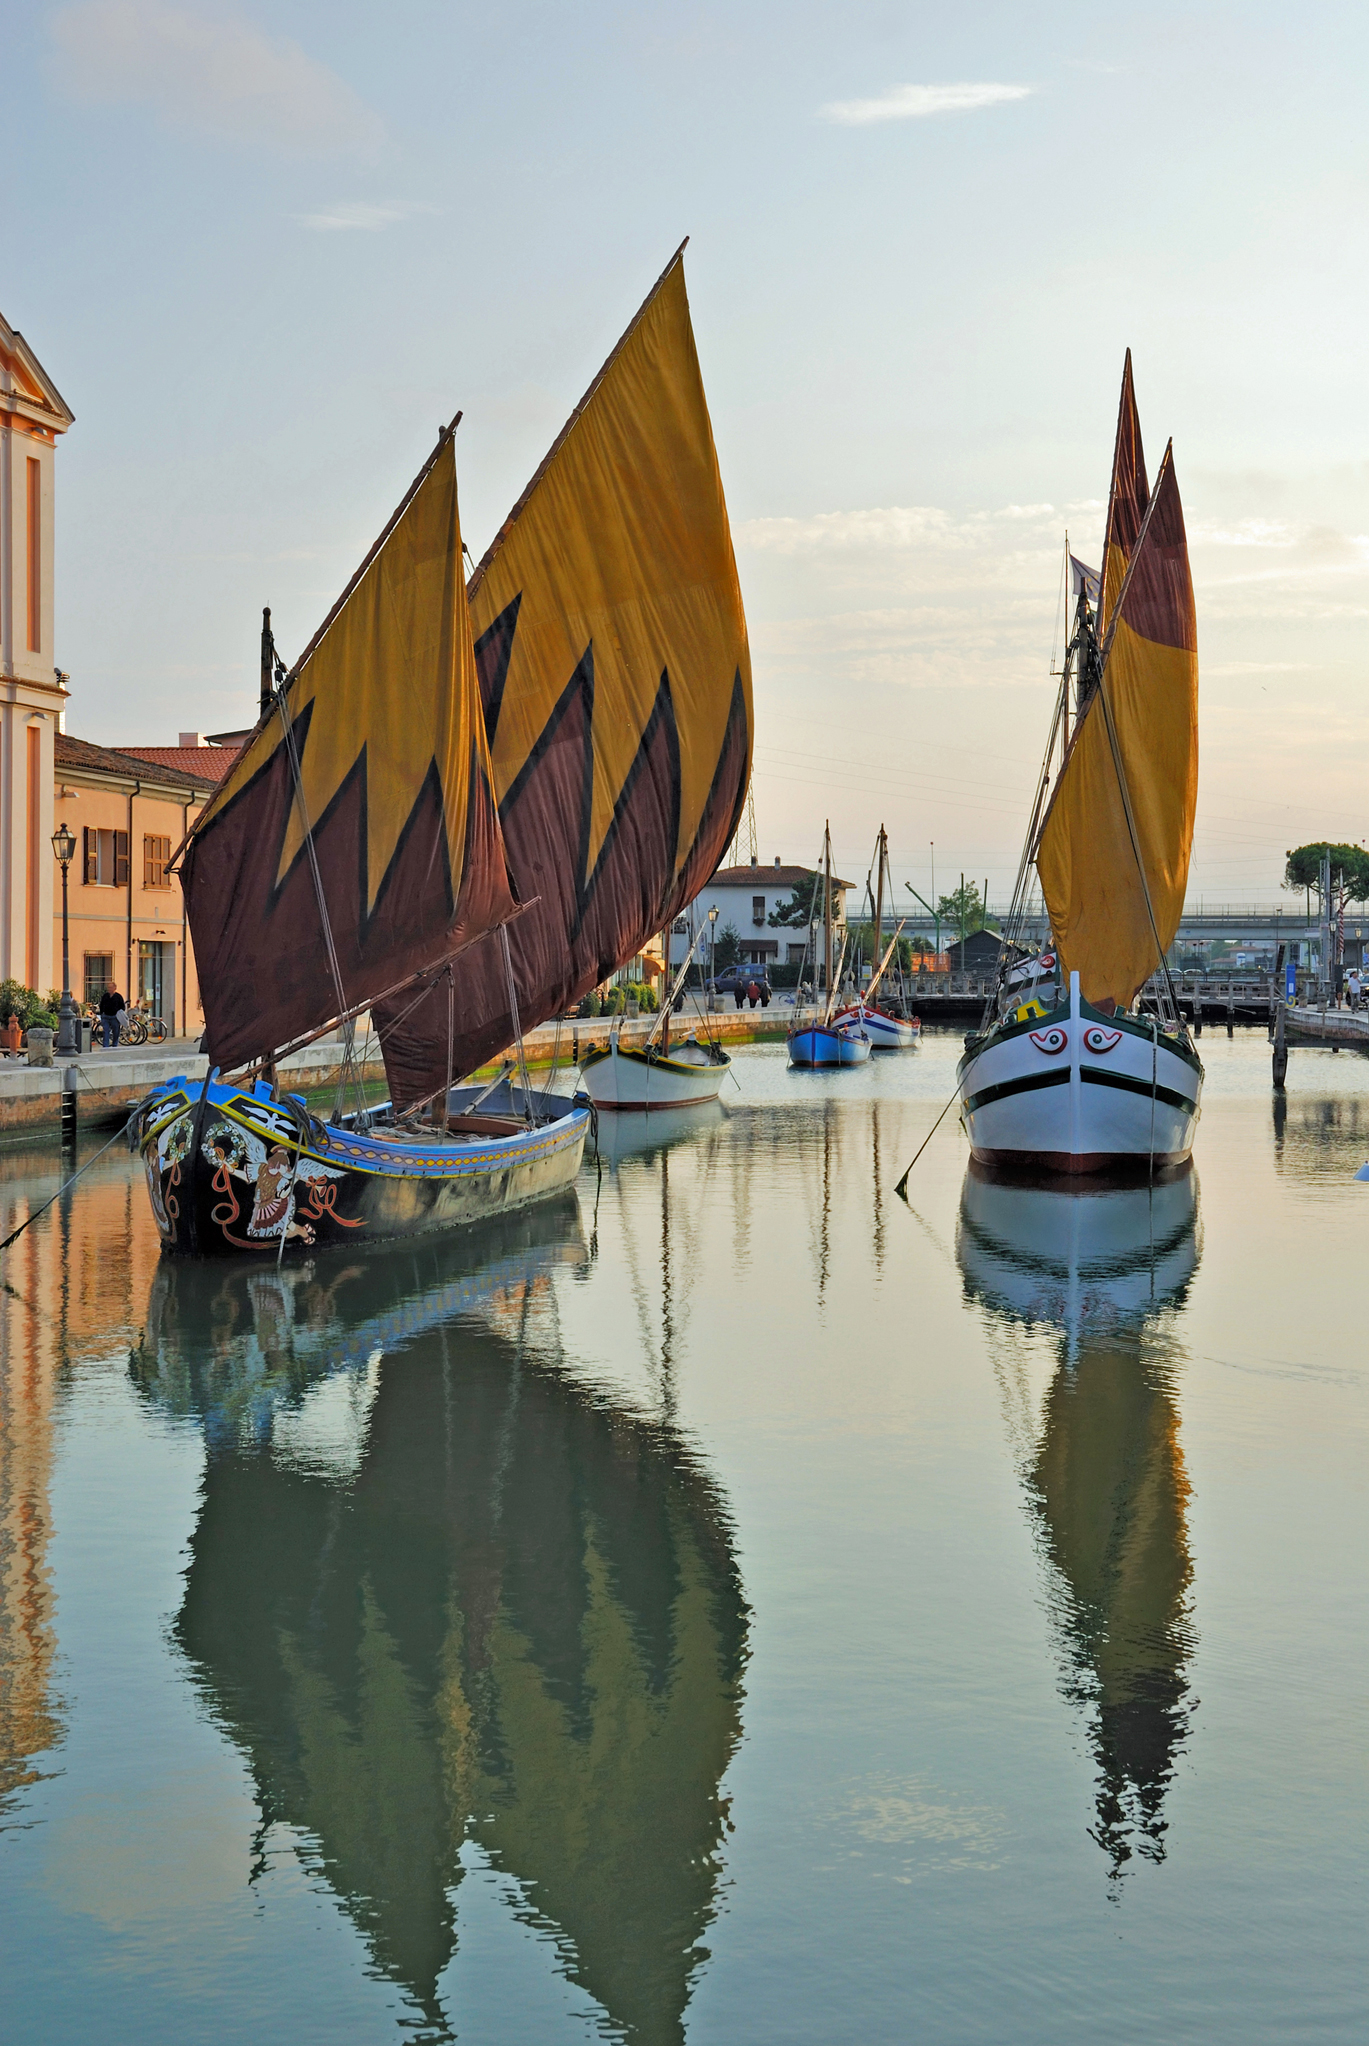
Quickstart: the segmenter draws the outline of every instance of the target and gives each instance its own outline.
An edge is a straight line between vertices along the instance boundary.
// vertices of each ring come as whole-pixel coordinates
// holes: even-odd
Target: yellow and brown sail
[[[1057,949],[1066,972],[1078,971],[1083,998],[1101,1007],[1126,1007],[1162,959],[1177,931],[1185,896],[1196,805],[1198,756],[1196,619],[1183,516],[1171,452],[1168,448],[1109,616],[1102,681],[1083,711],[1039,838],[1035,859]],[[1103,599],[1137,499],[1134,485],[1110,513]],[[1145,488],[1137,427],[1133,476]],[[1130,386],[1130,362],[1124,390],[1124,421]]]
[[[290,732],[276,707],[265,717],[199,821],[184,858],[183,876],[214,1063],[230,1068],[325,1023],[339,1008],[329,933],[346,1004],[364,1004],[470,944],[514,913],[494,799],[464,578],[453,439],[448,431],[383,538],[283,691]]]
[[[525,912],[508,932],[519,1014],[525,1028],[561,1010],[629,959],[695,895],[719,862],[744,801],[751,755],[751,680],[746,625],[722,485],[690,318],[681,251],[676,255],[576,410],[471,580],[470,601],[495,788],[511,873]],[[455,1070],[468,1071],[512,1041],[514,1019],[502,946],[487,942],[463,961],[456,1006]],[[402,1103],[439,1086],[448,1058],[446,1004],[430,999],[399,1024],[397,1010],[378,1009],[391,1090]]]
[[[1126,350],[1106,525],[1097,626],[1100,641],[1105,636],[1144,522],[1149,499],[1139,417],[1135,396],[1131,352]]]

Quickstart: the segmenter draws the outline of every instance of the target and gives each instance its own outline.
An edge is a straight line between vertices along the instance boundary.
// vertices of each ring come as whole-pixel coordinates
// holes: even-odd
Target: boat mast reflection
[[[1186,1515],[1189,1487],[1181,1450],[1168,1317],[1182,1302],[1199,1257],[1197,1180],[1190,1170],[1156,1187],[1083,1193],[999,1185],[972,1164],[962,1194],[956,1247],[966,1290],[1012,1338],[1043,1329],[1058,1337],[1056,1365],[1041,1397],[1031,1397],[1022,1346],[1010,1345],[1003,1358],[1005,1392],[1019,1419],[1019,1466],[1050,1575],[1050,1603],[1066,1697],[1084,1713],[1097,1771],[1093,1835],[1118,1879],[1134,1855],[1158,1862],[1165,1854],[1164,1800],[1188,1734],[1191,1706],[1188,1670],[1195,1644]]]
[[[137,1373],[150,1396],[204,1414],[212,1446],[177,1635],[212,1710],[248,1759],[264,1824],[287,1823],[365,1937],[377,1965],[409,1993],[433,2037],[451,2037],[440,1981],[457,1947],[462,1843],[474,1841],[520,1885],[529,1910],[558,1929],[564,1968],[633,2038],[677,2042],[715,1901],[727,1807],[718,1787],[738,1738],[748,1620],[725,1502],[676,1429],[574,1379],[564,1368],[549,1268],[586,1257],[574,1196],[476,1233],[359,1259],[326,1285],[177,1264],[161,1273]],[[349,1448],[343,1409],[357,1420]]]

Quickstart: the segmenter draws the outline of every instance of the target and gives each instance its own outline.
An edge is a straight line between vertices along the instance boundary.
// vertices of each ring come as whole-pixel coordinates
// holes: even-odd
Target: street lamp
[[[63,984],[59,1013],[59,1026],[55,1050],[60,1054],[71,1056],[79,1054],[80,1046],[77,1031],[78,1012],[70,990],[68,870],[76,849],[75,835],[63,821],[52,835],[52,846],[62,871],[62,922]]]

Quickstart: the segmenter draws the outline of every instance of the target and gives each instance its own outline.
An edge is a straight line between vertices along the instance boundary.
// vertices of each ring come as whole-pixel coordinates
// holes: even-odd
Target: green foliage
[[[579,1013],[582,1018],[597,1018],[602,1012],[602,1000],[597,990],[592,990],[584,998],[580,1004]]]
[[[640,1009],[643,1014],[653,1014],[658,1011],[660,1004],[660,997],[654,985],[645,982],[636,990]]]
[[[770,927],[806,926],[822,913],[822,875],[815,873],[795,887],[788,902],[780,904],[766,919]]]
[[[36,991],[11,978],[0,982],[0,1025],[6,1025],[11,1014],[16,1015],[22,1028],[27,1029],[32,1022],[40,1027],[57,1027]]]
[[[1330,851],[1332,896],[1333,902],[1339,889],[1339,875],[1344,874],[1347,901],[1369,901],[1369,853],[1363,846],[1319,843],[1305,845],[1287,852],[1283,888],[1291,890],[1317,889],[1319,883],[1322,859]]]
[[[958,941],[961,931],[962,911],[964,916],[963,929],[966,936],[986,927],[985,906],[981,899],[977,883],[970,881],[951,893],[940,897],[938,907],[942,929],[943,943]]]
[[[627,999],[626,990],[621,986],[614,986],[607,990],[603,999],[602,1014],[607,1015],[620,1015],[625,1011]]]
[[[716,938],[714,949],[714,966],[718,973],[736,964],[740,956],[741,943],[739,934],[734,924],[730,922],[723,925]]]

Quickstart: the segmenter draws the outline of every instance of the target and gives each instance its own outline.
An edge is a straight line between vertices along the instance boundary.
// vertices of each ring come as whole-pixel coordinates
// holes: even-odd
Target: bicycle
[[[121,1033],[121,1043],[132,1045],[145,1045],[149,1040],[159,1043],[165,1041],[168,1035],[167,1022],[159,1015],[149,1015],[139,1009],[125,1010],[125,1018]]]

